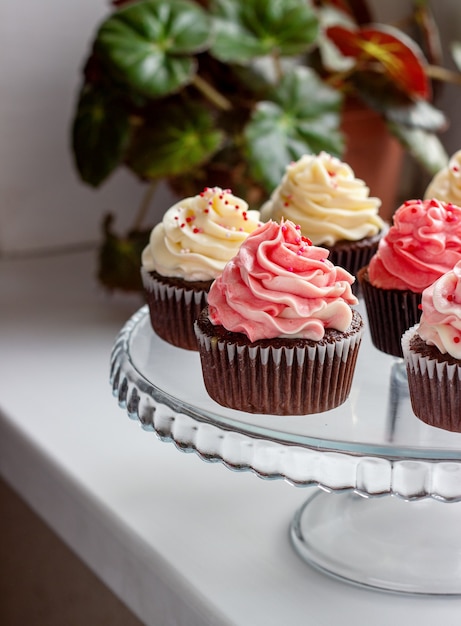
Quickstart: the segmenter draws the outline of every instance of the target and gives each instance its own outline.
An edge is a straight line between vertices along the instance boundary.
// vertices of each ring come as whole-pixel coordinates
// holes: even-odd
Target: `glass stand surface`
[[[341,579],[369,587],[415,594],[461,594],[461,435],[430,427],[416,418],[412,412],[404,364],[376,350],[365,332],[349,399],[337,409],[316,415],[292,416],[255,415],[224,408],[210,399],[204,387],[198,353],[179,349],[164,342],[151,329],[147,306],[138,311],[122,328],[112,349],[110,378],[114,394],[129,416],[164,441],[173,442],[181,451],[194,452],[206,461],[219,461],[233,470],[251,471],[263,479],[282,479],[294,485],[318,487],[294,517],[290,530],[293,547],[306,562]]]
[[[383,590],[416,594],[432,594],[461,595],[461,535],[459,531],[461,516],[461,503],[448,505],[430,500],[409,502],[393,497],[365,498],[353,493],[329,494],[319,490],[312,495],[295,515],[290,529],[292,543],[296,551],[306,562],[319,569],[344,580],[364,586]]]

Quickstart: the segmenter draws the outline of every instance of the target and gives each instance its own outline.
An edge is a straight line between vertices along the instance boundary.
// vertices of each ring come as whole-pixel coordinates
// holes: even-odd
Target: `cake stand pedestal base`
[[[309,564],[335,577],[362,586],[396,592],[415,594],[461,595],[461,503],[444,503],[429,499],[409,502],[392,496],[366,498],[352,492],[332,493],[317,490],[296,513],[290,528],[291,539],[296,552]]]

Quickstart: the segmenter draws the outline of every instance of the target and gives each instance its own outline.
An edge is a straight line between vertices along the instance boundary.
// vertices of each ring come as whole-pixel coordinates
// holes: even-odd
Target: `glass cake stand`
[[[359,585],[391,591],[419,594],[461,595],[461,434],[447,432],[424,424],[412,413],[403,361],[376,351],[365,331],[349,400],[335,410],[308,416],[281,416],[251,414],[224,408],[210,399],[204,387],[198,353],[179,349],[164,342],[151,329],[148,310],[145,305],[128,320],[117,337],[111,356],[111,385],[120,406],[146,430],[154,431],[161,440],[172,442],[182,451],[195,452],[205,461],[220,461],[230,469],[251,471],[265,479],[283,479],[296,486],[317,486],[305,503],[295,514],[290,527],[291,542],[298,554],[308,563],[329,574]]]

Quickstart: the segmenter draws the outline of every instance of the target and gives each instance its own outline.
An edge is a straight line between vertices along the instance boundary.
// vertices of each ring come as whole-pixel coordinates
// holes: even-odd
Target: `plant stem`
[[[151,203],[154,194],[157,188],[158,184],[158,179],[151,180],[143,197],[132,227],[132,231],[140,231]]]
[[[193,79],[192,83],[207,99],[211,101],[214,105],[223,110],[230,110],[232,106],[231,102],[221,94],[211,85],[206,81],[198,75],[196,74]]]
[[[461,73],[456,72],[439,66],[433,65],[427,65],[426,68],[426,72],[429,77],[435,79],[450,83],[457,84],[461,85]]]
[[[271,59],[272,57],[277,83],[278,81],[279,83],[283,76],[283,71],[279,53],[275,52],[271,54]]]

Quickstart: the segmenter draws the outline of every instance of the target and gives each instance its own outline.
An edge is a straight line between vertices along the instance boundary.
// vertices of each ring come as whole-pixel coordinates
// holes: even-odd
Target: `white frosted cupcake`
[[[219,276],[228,260],[232,258],[248,235],[259,226],[259,212],[249,210],[246,202],[232,194],[230,190],[224,190],[218,187],[207,187],[198,195],[184,199],[172,206],[165,214],[162,221],[152,230],[149,243],[143,251],[141,273],[152,326],[155,332],[166,341],[178,347],[193,350],[198,348],[192,325],[207,302],[207,294],[214,279]]]
[[[422,292],[422,312],[420,322],[405,333],[402,338],[402,348],[407,368],[410,397],[414,413],[421,420],[431,425],[450,431],[461,432],[461,412],[460,407],[461,379],[461,262],[458,262],[453,269],[445,274]]]
[[[370,191],[363,180],[356,178],[352,168],[347,164],[325,152],[315,155],[306,155],[287,166],[285,175],[268,200],[261,208],[261,220],[266,221],[272,219],[280,222],[283,217],[299,225],[303,233],[311,239],[313,244],[327,248],[330,253],[330,260],[355,275],[361,267],[367,264],[377,248],[379,240],[385,228],[385,224],[379,215],[380,199],[369,196]]]
[[[432,179],[427,188],[424,195],[425,199],[430,199],[435,198],[441,201],[461,206],[461,150],[453,154],[446,167],[441,169]]]

